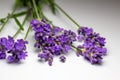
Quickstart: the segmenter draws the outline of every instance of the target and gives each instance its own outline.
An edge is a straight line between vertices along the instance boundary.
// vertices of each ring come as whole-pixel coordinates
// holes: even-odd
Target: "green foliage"
[[[15,15],[14,17],[13,17],[15,21],[21,30],[25,30],[24,29],[22,25],[16,17]]]
[[[47,4],[50,6],[51,11],[55,14],[56,10],[55,5],[55,0],[35,0],[36,5],[37,5],[41,10],[43,6]],[[33,0],[16,0],[14,7],[15,8],[29,7],[30,7],[30,3],[32,8],[32,5],[33,7],[32,1]]]
[[[56,10],[55,5],[55,1],[53,0],[47,0],[50,6],[53,13],[55,14]]]

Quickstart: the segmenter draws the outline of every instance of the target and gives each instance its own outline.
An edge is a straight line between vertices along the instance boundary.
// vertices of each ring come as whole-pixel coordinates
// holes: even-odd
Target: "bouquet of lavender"
[[[82,56],[88,61],[92,64],[101,64],[102,62],[102,57],[106,55],[107,51],[107,50],[105,47],[105,38],[100,36],[100,34],[95,32],[94,31],[92,28],[85,27],[81,26],[72,18],[53,0],[16,0],[16,2],[14,6],[14,9],[12,13],[8,14],[8,16],[4,18],[1,18],[0,21],[2,25],[2,27],[0,27],[0,32],[1,32],[5,25],[9,20],[11,18],[13,18],[18,26],[20,27],[13,37],[8,36],[8,38],[0,38],[0,59],[6,59],[6,56],[9,63],[10,62],[18,62],[21,60],[26,58],[27,54],[26,47],[27,41],[25,41],[31,29],[34,31],[34,40],[36,41],[34,45],[34,47],[39,49],[39,52],[38,57],[42,63],[43,61],[47,62],[51,67],[54,57],[57,56],[58,56],[61,62],[65,62],[66,60],[66,54],[69,54],[69,51],[74,49],[77,56]],[[43,12],[43,7],[46,6],[50,6],[50,10],[51,10],[53,14],[57,14],[55,10],[60,11],[74,23],[78,29],[77,32],[77,34],[74,32],[70,30],[65,29],[57,26],[52,23],[52,20],[48,20],[50,19],[46,17]],[[24,27],[23,27],[26,21],[28,21],[30,24],[23,41],[23,39],[18,39],[15,43],[14,39],[20,31],[24,31]],[[24,16],[22,15],[26,15],[24,20],[23,21],[22,25],[17,18],[17,17]],[[25,8],[26,10],[22,12],[16,13],[15,12],[21,8]],[[75,42],[77,41],[84,44],[76,46],[73,43]],[[8,54],[10,53],[11,55]]]

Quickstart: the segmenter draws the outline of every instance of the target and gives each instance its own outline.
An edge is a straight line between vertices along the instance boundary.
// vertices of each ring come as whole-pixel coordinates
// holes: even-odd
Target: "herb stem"
[[[33,6],[35,10],[38,20],[40,20],[40,18],[37,7],[35,3],[35,0],[32,0],[33,4]]]
[[[26,11],[22,11],[24,12],[20,12],[18,13],[12,14],[10,18],[13,18],[14,16],[18,17],[23,15],[27,13]],[[5,17],[0,19],[0,21],[5,20],[9,15]]]
[[[37,7],[39,12],[40,12],[40,17],[45,19],[52,25],[53,25],[52,21],[47,18],[42,11],[42,8],[41,7]]]
[[[30,24],[27,30],[26,34],[24,38],[25,41],[27,37],[31,28]]]
[[[16,33],[15,33],[13,37],[15,38],[21,30],[21,28],[19,28]],[[22,27],[25,23],[28,17],[28,14],[27,14],[24,19],[22,25]]]
[[[55,3],[55,6],[65,15],[78,27],[79,29],[81,27],[76,21],[63,10],[60,6]]]
[[[78,48],[73,45],[70,46],[79,51],[83,51],[82,50]]]
[[[3,23],[2,27],[0,29],[0,33],[10,18],[16,10],[16,7],[12,12],[11,14],[8,14],[7,21],[6,19],[5,23]]]
[[[70,45],[74,48],[76,49],[78,48],[73,45]]]

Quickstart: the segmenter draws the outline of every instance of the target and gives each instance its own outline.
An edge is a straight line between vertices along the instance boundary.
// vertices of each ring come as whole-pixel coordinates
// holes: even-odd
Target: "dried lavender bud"
[[[61,62],[65,62],[66,61],[66,57],[65,56],[61,56],[60,59]]]

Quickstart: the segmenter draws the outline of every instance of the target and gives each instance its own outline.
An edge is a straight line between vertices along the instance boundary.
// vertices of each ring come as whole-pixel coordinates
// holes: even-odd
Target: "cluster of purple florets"
[[[83,45],[80,45],[76,48],[77,52],[76,51],[77,56],[78,56],[82,55],[85,59],[89,61],[93,64],[100,64],[102,60],[102,56],[105,55],[106,55],[107,49],[104,47],[106,42],[105,43],[105,38],[101,37],[98,33],[93,32],[93,30],[92,28],[82,27],[79,29],[78,30],[78,36],[76,36],[76,34],[70,30],[66,30],[62,28],[51,25],[48,23],[43,19],[40,21],[39,21],[35,19],[31,21],[31,25],[33,30],[35,31],[35,35],[34,36],[36,41],[34,46],[40,49],[40,54],[39,52],[38,56],[41,60],[48,61],[48,63],[51,67],[53,60],[54,56],[59,56],[59,58],[61,62],[65,62],[66,60],[65,54],[67,54],[69,50],[73,47],[73,42],[77,40],[76,39],[77,37],[78,41],[82,41],[83,43]]]
[[[0,39],[0,59],[7,59],[7,60],[9,63],[18,62],[21,60],[25,59],[27,55],[26,46],[26,44],[29,42],[22,40],[24,39],[19,39],[15,42],[13,38],[13,37],[8,36],[8,38],[3,37],[1,38]]]
[[[40,48],[40,53],[38,55],[39,58],[43,60],[48,61],[48,63],[51,67],[53,61],[53,57],[56,56],[61,56],[59,57],[61,62],[65,62],[66,59],[65,54],[69,53],[68,52],[71,48],[72,43],[75,41],[76,41],[76,34],[70,30],[65,30],[62,28],[54,26],[52,26],[49,24],[44,20],[39,21],[37,20],[32,20],[31,23],[32,28],[35,32],[35,41],[36,39],[35,47]]]
[[[102,58],[102,56],[106,55],[107,49],[104,47],[106,42],[105,43],[105,38],[101,37],[99,34],[99,33],[94,32],[92,28],[84,27],[80,27],[82,28],[78,29],[78,39],[79,41],[83,41],[83,45],[80,45],[76,48],[78,48],[77,52],[77,56],[81,55],[84,56],[85,59],[89,61],[90,61],[91,64],[97,64],[95,63],[101,64]]]

